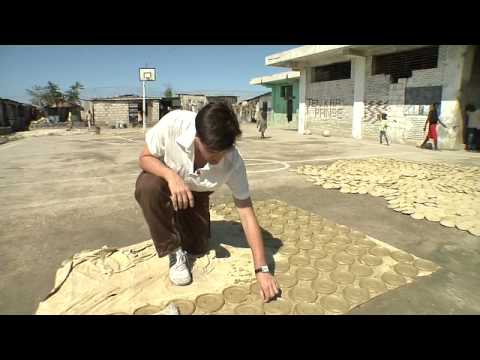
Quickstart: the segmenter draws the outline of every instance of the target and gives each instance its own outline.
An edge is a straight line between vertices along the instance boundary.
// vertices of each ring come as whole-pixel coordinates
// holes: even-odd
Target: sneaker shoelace
[[[187,269],[187,261],[186,252],[182,251],[177,251],[175,255],[172,255],[172,256],[175,260],[174,264],[171,266],[178,270],[183,270]]]

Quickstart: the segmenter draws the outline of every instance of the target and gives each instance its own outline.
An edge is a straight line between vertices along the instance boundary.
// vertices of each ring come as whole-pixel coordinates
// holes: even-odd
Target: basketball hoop
[[[140,81],[155,81],[156,76],[156,69],[154,68],[140,68],[139,71]]]

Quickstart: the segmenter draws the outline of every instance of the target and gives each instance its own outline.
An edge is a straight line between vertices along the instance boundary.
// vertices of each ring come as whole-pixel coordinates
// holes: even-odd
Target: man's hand
[[[255,274],[260,288],[260,294],[264,302],[268,302],[268,301],[276,296],[280,293],[279,289],[280,289],[274,277],[269,273],[260,273]]]
[[[171,194],[171,198],[173,206],[176,211],[185,209],[189,207],[194,207],[194,198],[192,193],[186,185],[181,177],[177,173],[172,173],[172,175],[168,177],[167,181]]]

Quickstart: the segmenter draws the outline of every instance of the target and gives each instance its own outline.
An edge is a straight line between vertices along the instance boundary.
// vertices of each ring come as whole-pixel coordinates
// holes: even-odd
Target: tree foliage
[[[57,105],[65,101],[78,104],[80,101],[80,92],[85,88],[82,84],[77,81],[72,85],[70,87],[66,92],[62,92],[58,85],[50,81],[49,80],[46,86],[42,86],[36,85],[31,89],[26,90],[27,94],[31,97],[32,104],[42,107]]]
[[[164,92],[164,97],[173,97],[174,95],[174,93],[172,87],[169,85],[168,85]]]

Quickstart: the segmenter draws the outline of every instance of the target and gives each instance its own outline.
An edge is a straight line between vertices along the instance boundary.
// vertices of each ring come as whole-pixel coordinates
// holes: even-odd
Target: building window
[[[438,64],[438,58],[439,46],[432,46],[414,50],[376,56],[373,57],[372,66],[372,74],[386,74],[391,76],[391,83],[397,83],[399,78],[408,78],[412,76],[412,71],[416,70],[436,68]]]
[[[315,67],[313,70],[313,77],[312,82],[332,81],[336,80],[349,79],[351,78],[351,61],[338,63],[322,66]]]
[[[293,86],[289,85],[285,86],[281,86],[281,98],[288,98],[292,97],[293,91]]]

